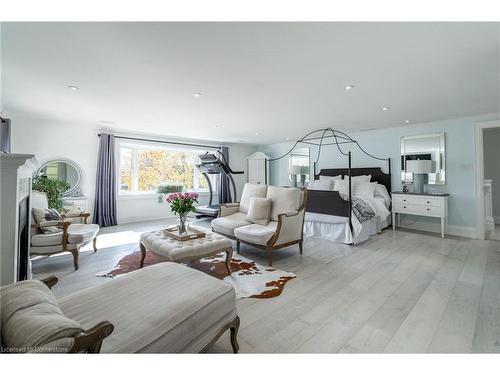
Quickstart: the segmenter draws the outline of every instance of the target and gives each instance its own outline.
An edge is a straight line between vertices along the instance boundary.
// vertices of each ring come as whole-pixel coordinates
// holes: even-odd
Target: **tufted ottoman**
[[[230,264],[233,250],[231,240],[221,235],[210,232],[206,232],[206,237],[194,239],[186,241],[178,241],[165,235],[161,229],[153,232],[142,233],[140,240],[140,247],[142,255],[140,266],[142,269],[147,251],[151,251],[155,254],[174,262],[181,262],[187,260],[198,259],[217,254],[221,252],[226,252],[226,260],[225,264],[229,275],[231,272]]]

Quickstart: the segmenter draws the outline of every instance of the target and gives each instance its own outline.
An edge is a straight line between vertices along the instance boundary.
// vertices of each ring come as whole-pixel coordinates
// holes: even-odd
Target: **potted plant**
[[[158,186],[157,189],[157,193],[159,193],[158,202],[162,204],[163,200],[164,195],[176,192],[182,192],[183,188],[183,185],[179,183],[175,183],[171,184],[163,184]]]
[[[166,200],[170,205],[171,210],[174,214],[178,214],[179,216],[178,233],[181,235],[187,233],[186,226],[186,222],[187,216],[189,212],[195,212],[195,208],[194,204],[198,202],[198,194],[193,192],[189,192],[185,193],[179,192],[181,193],[172,193],[167,196]]]
[[[45,176],[41,175],[33,179],[32,188],[34,190],[46,193],[48,202],[48,207],[56,210],[61,213],[63,213],[66,211],[63,207],[63,202],[62,197],[63,193],[69,189],[70,187],[69,183],[65,181],[57,179],[50,179]]]

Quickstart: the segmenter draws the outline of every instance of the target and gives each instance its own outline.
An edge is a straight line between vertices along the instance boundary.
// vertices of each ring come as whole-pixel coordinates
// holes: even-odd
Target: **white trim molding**
[[[480,122],[476,123],[474,135],[475,139],[475,175],[476,213],[476,238],[484,240],[486,235],[485,211],[484,190],[483,192],[484,184],[484,154],[483,129],[500,127],[500,120],[493,120],[495,121]]]

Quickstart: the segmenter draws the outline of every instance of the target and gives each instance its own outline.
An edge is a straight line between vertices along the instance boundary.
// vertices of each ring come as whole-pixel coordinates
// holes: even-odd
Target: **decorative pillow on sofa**
[[[267,192],[267,198],[272,198],[271,216],[271,220],[278,221],[278,215],[284,213],[297,212],[300,206],[301,202],[301,190],[297,188],[286,188],[273,186],[269,186]]]
[[[44,351],[59,352],[68,351],[73,343],[72,336],[84,330],[79,323],[64,316],[55,298],[49,288],[39,280],[28,280],[0,287],[1,309],[1,333],[3,346],[11,350],[26,351],[36,351],[41,347]]]
[[[271,213],[272,201],[270,198],[251,197],[248,211],[247,216],[247,220],[253,223],[263,225],[268,225]]]
[[[248,211],[251,197],[261,197],[265,199],[268,187],[267,185],[255,184],[245,183],[241,198],[240,203],[239,211],[245,213],[249,212]]]
[[[48,224],[52,221],[57,222],[63,220],[60,214],[56,210],[52,209],[46,209],[32,208],[34,218],[37,224],[41,225]],[[61,231],[61,229],[54,225],[55,226],[43,226],[40,228],[43,233],[57,233]]]

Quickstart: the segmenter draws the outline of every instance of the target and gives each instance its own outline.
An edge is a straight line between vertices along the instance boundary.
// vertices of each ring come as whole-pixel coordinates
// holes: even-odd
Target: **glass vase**
[[[178,230],[179,235],[183,235],[187,233],[187,226],[186,228],[187,217],[188,213],[180,213],[179,215]]]

